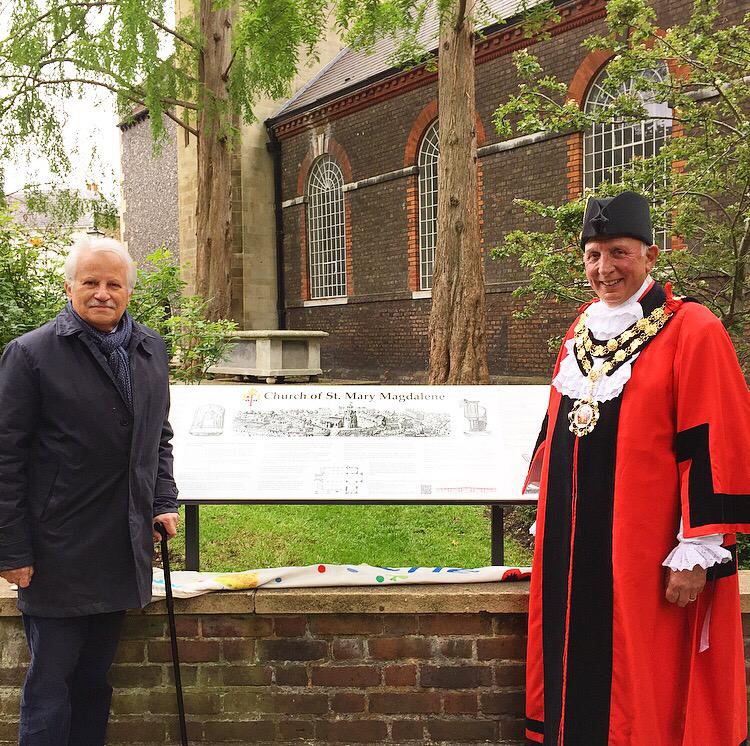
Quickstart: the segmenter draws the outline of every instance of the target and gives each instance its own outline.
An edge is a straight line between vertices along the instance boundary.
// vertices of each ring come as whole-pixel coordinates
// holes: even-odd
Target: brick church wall
[[[322,345],[322,365],[328,376],[382,379],[397,375],[421,381],[427,368],[427,325],[431,300],[411,297],[415,286],[416,175],[404,173],[374,185],[362,185],[345,192],[349,221],[349,292],[346,305],[307,304],[307,282],[304,189],[316,139],[326,136],[347,156],[353,184],[415,165],[405,162],[405,153],[415,153],[415,121],[436,101],[437,87],[434,81],[353,112],[317,121],[294,134],[282,136],[283,200],[295,202],[284,207],[284,270],[288,328],[323,329],[332,335]],[[515,92],[517,81],[510,54],[502,54],[476,66],[477,116],[485,141],[480,143],[482,235],[487,289],[489,365],[492,376],[548,376],[555,357],[548,351],[548,339],[562,336],[575,313],[575,307],[550,306],[537,318],[519,321],[511,315],[522,303],[510,294],[524,281],[525,273],[513,260],[491,260],[489,253],[513,229],[539,230],[542,226],[513,203],[515,197],[557,204],[581,194],[582,135],[562,135],[501,152],[482,154],[481,147],[500,141],[491,122],[496,106]],[[606,31],[601,0],[586,0],[568,6],[572,13],[588,12],[578,26],[572,20],[567,30],[531,47],[547,71],[572,84],[570,95],[585,94],[588,84],[607,61],[607,54],[591,55],[580,45],[586,37]],[[663,0],[655,4],[663,27],[685,17],[690,5],[685,0]],[[727,19],[741,16],[740,2],[727,2]],[[600,17],[589,20],[598,9]]]

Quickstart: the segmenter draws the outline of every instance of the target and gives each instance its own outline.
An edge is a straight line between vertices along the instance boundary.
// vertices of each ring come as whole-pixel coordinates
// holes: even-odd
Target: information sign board
[[[484,503],[517,502],[547,402],[547,386],[233,385],[172,386],[171,422],[174,429],[175,475],[182,503],[232,502],[295,503]]]

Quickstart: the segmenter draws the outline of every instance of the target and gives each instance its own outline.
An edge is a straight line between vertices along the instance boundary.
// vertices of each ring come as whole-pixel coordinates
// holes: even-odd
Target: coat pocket
[[[33,502],[38,521],[42,522],[47,514],[49,509],[58,479],[60,471],[60,466],[57,462],[48,470],[42,470],[33,493],[36,496]]]

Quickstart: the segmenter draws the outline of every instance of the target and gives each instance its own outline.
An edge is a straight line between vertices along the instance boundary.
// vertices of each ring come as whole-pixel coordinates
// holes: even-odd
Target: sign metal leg
[[[200,562],[199,533],[199,505],[185,505],[185,562],[186,570],[198,571]]]
[[[504,565],[504,519],[503,506],[494,504],[491,507],[491,562],[493,566],[500,566]]]

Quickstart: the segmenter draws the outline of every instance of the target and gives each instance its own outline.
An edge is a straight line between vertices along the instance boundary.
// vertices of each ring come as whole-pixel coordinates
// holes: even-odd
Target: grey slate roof
[[[73,223],[63,224],[60,220],[45,213],[32,212],[28,207],[27,199],[22,190],[6,195],[9,207],[13,210],[13,219],[29,228],[41,231],[52,229],[62,229],[74,231],[86,230],[95,226],[94,212],[87,212],[79,216]]]
[[[317,102],[359,87],[367,81],[393,73],[397,70],[388,61],[395,48],[395,42],[388,37],[377,42],[371,54],[346,48],[342,51],[301,89],[283,104],[272,117],[272,121],[292,112],[310,108]],[[487,0],[487,4],[494,14],[502,19],[507,20],[518,14],[523,6],[523,0]],[[437,47],[438,21],[436,13],[432,13],[428,17],[418,35],[418,39],[425,47],[434,51]],[[485,28],[486,32],[494,28],[495,23]],[[530,0],[525,7],[534,4],[534,0]]]

